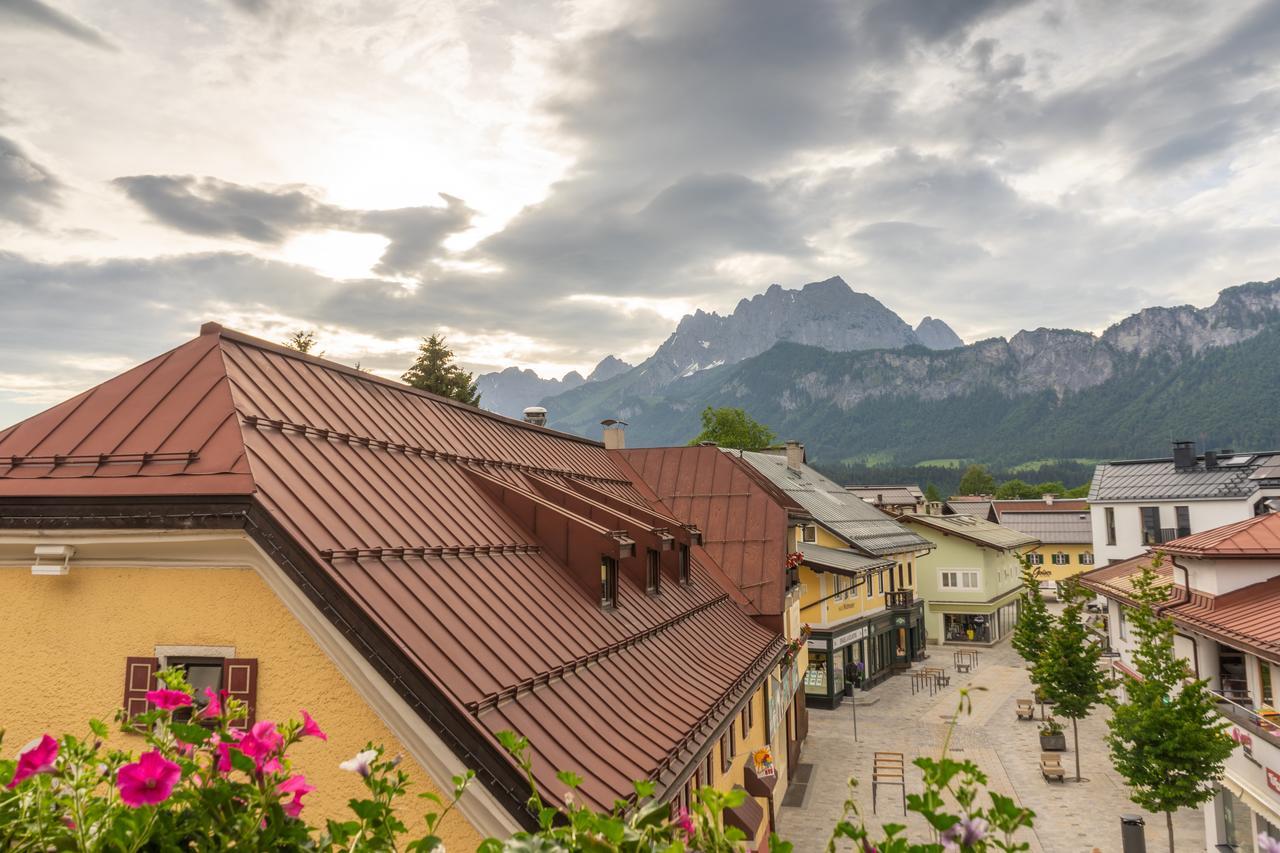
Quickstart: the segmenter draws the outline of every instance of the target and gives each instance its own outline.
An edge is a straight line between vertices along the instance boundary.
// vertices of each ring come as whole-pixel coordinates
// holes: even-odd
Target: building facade
[[[924,601],[927,633],[930,642],[993,644],[1007,637],[1016,623],[1019,614],[1021,585],[1019,556],[1036,548],[1041,543],[1033,537],[974,516],[925,514],[902,517],[903,522],[933,543],[934,549],[918,560],[916,576],[917,593]]]
[[[1131,558],[1167,541],[1220,527],[1268,511],[1280,493],[1280,455],[1273,453],[1238,453],[1228,450],[1197,453],[1193,442],[1176,442],[1172,458],[1113,462],[1096,466],[1089,497],[1094,554],[1099,566]]]
[[[1216,695],[1222,720],[1238,746],[1227,762],[1217,795],[1204,808],[1206,849],[1256,851],[1259,833],[1280,841],[1280,682],[1280,515],[1270,513],[1161,544],[1163,564],[1158,568],[1160,582],[1169,592],[1163,612],[1176,623],[1175,651],[1185,659],[1194,676],[1205,680]],[[1085,586],[1107,598],[1109,643],[1118,656],[1112,666],[1132,676],[1134,639],[1125,613],[1135,605],[1132,581],[1145,565],[1152,565],[1152,552],[1093,571],[1081,579]]]
[[[846,485],[846,490],[880,510],[895,515],[923,512],[926,497],[917,485],[911,484],[887,485],[854,485]]]
[[[794,653],[781,634],[751,618],[749,601],[701,547],[701,535],[630,478],[601,444],[511,420],[208,324],[199,338],[0,433],[0,596],[15,608],[7,625],[23,640],[0,646],[0,719],[13,743],[79,726],[120,706],[137,711],[160,666],[181,666],[198,683],[226,688],[248,701],[253,719],[282,719],[305,707],[328,728],[331,740],[298,748],[299,769],[317,782],[312,819],[343,816],[352,783],[331,769],[370,739],[404,755],[419,790],[446,790],[451,775],[472,768],[478,779],[444,829],[446,844],[462,846],[536,822],[526,807],[529,783],[504,753],[496,734],[509,729],[528,737],[539,793],[556,800],[566,792],[555,771],[572,770],[584,778],[578,801],[605,809],[633,794],[632,781],[652,779],[660,797],[681,805],[698,784],[748,788],[748,803],[728,817],[760,844],[786,773],[758,773],[748,749],[794,736],[804,724],[786,690],[800,681]]]
[[[1065,580],[1091,570],[1096,566],[1092,540],[1092,527],[1088,504],[1085,500],[1061,499],[1053,495],[1046,495],[1039,499],[1027,500],[998,500],[992,502],[991,519],[997,523],[1040,540],[1041,546],[1027,556],[1041,573],[1041,583],[1059,588]]]

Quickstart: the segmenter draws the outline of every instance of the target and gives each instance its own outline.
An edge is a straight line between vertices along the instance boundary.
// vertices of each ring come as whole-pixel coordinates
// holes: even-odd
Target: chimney
[[[1194,441],[1187,441],[1175,441],[1173,444],[1173,457],[1174,465],[1176,470],[1190,470],[1195,468],[1197,460]]]
[[[619,450],[625,448],[625,434],[624,430],[627,424],[619,420],[610,418],[602,421],[603,431],[603,442],[606,450]]]
[[[925,509],[926,514],[932,516],[942,516],[943,503],[939,501],[926,502]]]
[[[805,461],[804,445],[797,441],[793,440],[789,440],[785,442],[785,451],[787,468],[794,471],[799,471],[801,466]]]
[[[1042,497],[1046,505],[1053,506],[1056,495],[1052,493],[1044,493]]]
[[[523,409],[523,420],[528,423],[540,426],[545,426],[547,417],[547,410],[539,406],[530,406]]]
[[[1204,463],[1206,469],[1214,469],[1218,467],[1218,454],[1216,451],[1206,450],[1204,454]]]

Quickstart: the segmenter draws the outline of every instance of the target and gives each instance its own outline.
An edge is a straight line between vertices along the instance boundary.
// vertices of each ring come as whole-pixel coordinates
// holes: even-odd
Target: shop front
[[[836,708],[857,689],[868,689],[898,671],[904,670],[923,655],[925,636],[922,602],[917,602],[910,609],[883,611],[826,627],[814,627],[807,643],[809,655],[804,681],[806,704],[819,708]]]
[[[930,607],[940,616],[941,640],[946,643],[968,643],[990,645],[998,642],[1011,634],[1018,620],[1020,602],[1016,593],[995,602],[979,604],[957,603],[939,603]]]

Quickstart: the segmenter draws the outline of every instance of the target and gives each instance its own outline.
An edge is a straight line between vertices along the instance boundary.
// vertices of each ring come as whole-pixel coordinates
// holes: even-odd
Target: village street
[[[926,689],[912,696],[910,675],[901,673],[865,695],[873,702],[857,706],[858,740],[855,744],[853,710],[848,701],[835,711],[811,709],[809,735],[800,761],[814,766],[804,791],[788,792],[788,799],[804,798],[799,807],[783,806],[778,817],[780,834],[794,843],[797,853],[822,851],[850,793],[846,780],[855,777],[859,783],[852,796],[871,826],[904,821],[915,839],[929,838],[928,824],[916,814],[903,818],[902,796],[898,787],[880,788],[877,815],[872,812],[871,768],[875,751],[902,752],[907,763],[907,792],[920,792],[920,771],[909,763],[918,756],[937,756],[964,688],[972,699],[972,713],[960,717],[950,744],[953,757],[974,760],[988,776],[991,789],[1013,797],[1036,814],[1034,831],[1026,836],[1034,852],[1059,853],[1120,852],[1120,816],[1140,813],[1146,821],[1147,850],[1163,851],[1167,848],[1165,816],[1145,814],[1128,798],[1126,786],[1109,762],[1105,742],[1107,709],[1101,708],[1080,724],[1081,770],[1086,782],[1075,783],[1070,723],[1066,723],[1068,751],[1062,755],[1068,779],[1065,784],[1045,782],[1039,770],[1038,722],[1016,720],[1015,699],[1032,696],[1024,664],[1007,641],[980,652],[976,672],[958,676],[952,663],[953,648],[930,646],[928,666],[946,666],[951,684],[931,697]],[[1173,817],[1178,851],[1204,850],[1202,812],[1186,809]]]

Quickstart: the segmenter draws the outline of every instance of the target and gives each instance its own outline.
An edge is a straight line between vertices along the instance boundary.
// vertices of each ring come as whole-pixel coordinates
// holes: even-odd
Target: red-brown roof
[[[1268,557],[1280,560],[1280,514],[1268,513],[1227,525],[1173,540],[1161,546],[1161,551],[1182,556],[1230,558],[1235,557]]]
[[[580,796],[604,808],[631,793],[631,780],[655,777],[662,787],[677,784],[705,743],[779,653],[783,641],[744,614],[741,594],[696,555],[690,585],[675,582],[675,551],[662,552],[664,586],[657,597],[643,591],[645,545],[658,542],[659,527],[692,541],[675,516],[636,487],[600,444],[504,418],[209,325],[201,337],[0,434],[0,499],[93,499],[249,496],[304,555],[317,583],[305,585],[309,596],[336,589],[362,624],[354,627],[359,638],[374,637],[437,691],[452,719],[463,719],[501,765],[494,732],[512,727],[530,739],[538,782],[553,797],[563,792],[554,770],[574,769],[587,779]],[[618,607],[599,607],[599,553],[622,554],[633,539],[637,556],[620,559]]]
[[[1079,575],[1078,579],[1082,586],[1108,597],[1113,598],[1130,605],[1135,605],[1133,580],[1141,571],[1144,565],[1151,565],[1154,554],[1144,553],[1137,556],[1102,567]],[[1157,577],[1156,588],[1172,586],[1172,563],[1165,558],[1156,570]]]
[[[1088,502],[1083,499],[1055,499],[1051,504],[1041,499],[1028,499],[1024,500],[998,500],[991,502],[999,522],[1003,513],[1033,513],[1056,512],[1070,513],[1075,512],[1087,512],[1089,508]]]
[[[678,518],[701,529],[704,549],[748,598],[753,615],[776,618],[782,614],[786,585],[788,510],[802,511],[798,505],[739,460],[714,446],[625,449],[616,453],[649,485]]]

